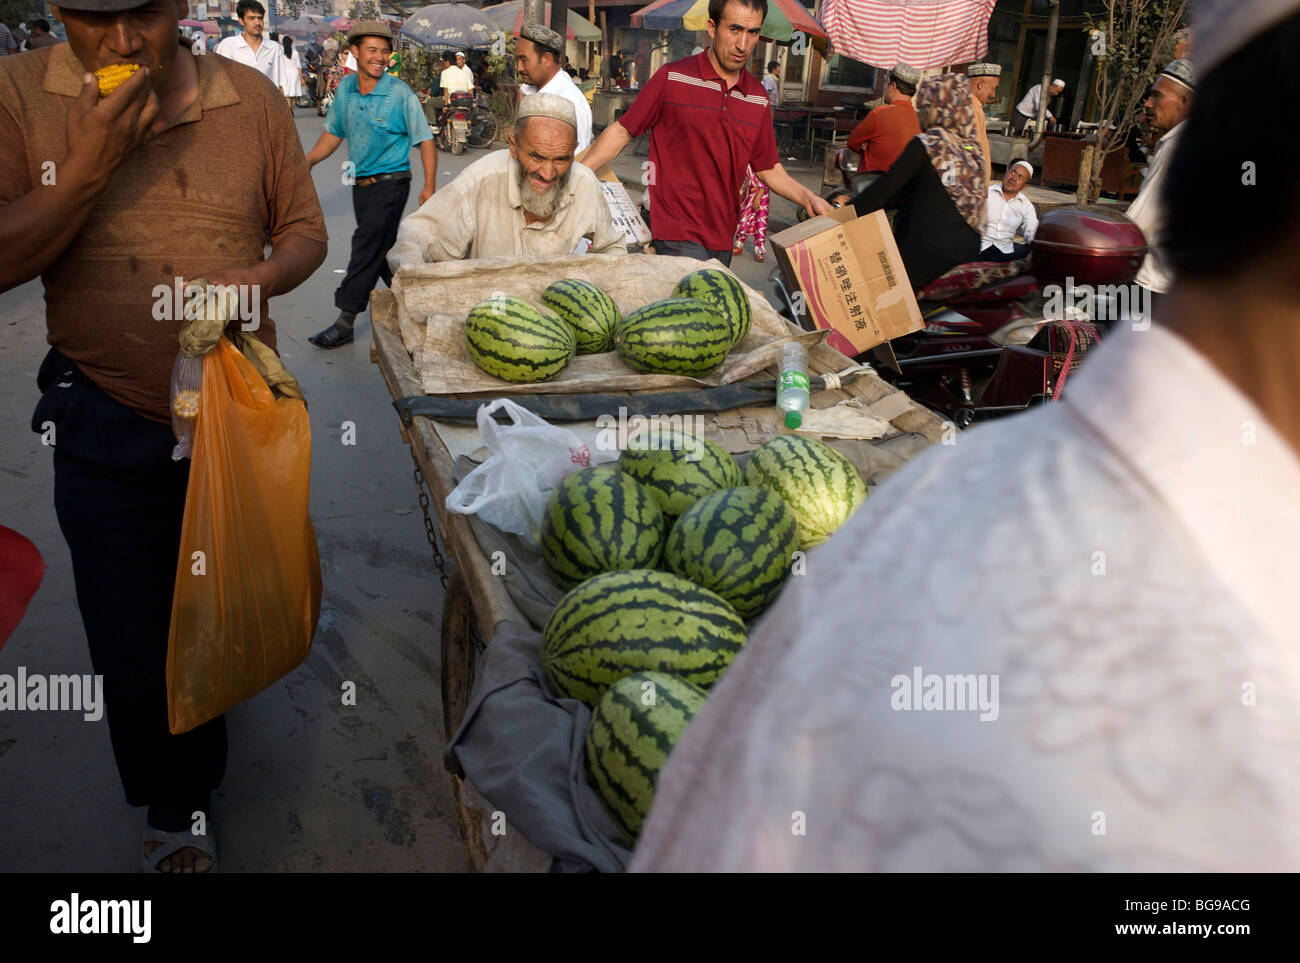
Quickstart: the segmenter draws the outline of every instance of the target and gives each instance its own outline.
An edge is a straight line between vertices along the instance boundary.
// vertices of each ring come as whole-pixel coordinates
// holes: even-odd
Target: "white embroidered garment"
[[[793,577],[670,757],[632,866],[637,870],[1132,870],[1300,870],[1300,460],[1248,400],[1178,336],[1157,327],[1112,335],[1068,385],[1063,402],[972,430],[924,453],[882,486],[831,542],[808,553],[806,575]],[[994,711],[958,707],[957,690],[943,692],[948,711],[927,711],[918,691],[919,709],[894,709],[914,687],[917,669],[926,676],[975,676]]]

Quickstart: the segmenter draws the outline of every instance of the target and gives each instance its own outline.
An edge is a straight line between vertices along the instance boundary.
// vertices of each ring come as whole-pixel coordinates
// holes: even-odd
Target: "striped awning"
[[[996,0],[825,0],[819,19],[829,34],[836,53],[879,67],[890,67],[899,62],[923,69],[975,61],[988,54],[987,27]]]

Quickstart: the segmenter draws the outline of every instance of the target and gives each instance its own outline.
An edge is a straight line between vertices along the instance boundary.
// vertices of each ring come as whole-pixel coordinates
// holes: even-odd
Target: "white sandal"
[[[142,841],[142,871],[146,873],[158,873],[160,862],[185,848],[191,847],[200,851],[211,860],[212,865],[205,873],[215,873],[217,869],[217,856],[215,842],[211,835],[195,835],[189,829],[173,832],[167,832],[145,825]],[[158,842],[162,844],[147,855],[143,855],[143,845],[149,842]]]

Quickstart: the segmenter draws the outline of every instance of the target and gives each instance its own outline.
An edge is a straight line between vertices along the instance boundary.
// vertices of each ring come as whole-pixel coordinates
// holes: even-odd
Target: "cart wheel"
[[[463,575],[457,570],[450,577],[444,600],[441,628],[441,682],[445,733],[448,740],[457,731],[465,714],[473,684],[476,662],[481,649],[477,641],[477,630],[472,601],[468,593]]]
[[[456,732],[464,718],[473,684],[477,659],[482,650],[477,640],[477,629],[473,606],[463,577],[458,570],[452,574],[445,594],[441,630],[441,682],[445,733],[448,740]],[[450,773],[453,801],[470,871],[482,872],[488,859],[482,833],[482,815],[465,804],[462,773],[454,769]]]

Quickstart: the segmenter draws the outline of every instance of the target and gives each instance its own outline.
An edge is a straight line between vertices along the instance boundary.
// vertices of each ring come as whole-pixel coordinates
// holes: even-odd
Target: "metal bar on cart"
[[[648,393],[570,394],[533,394],[508,396],[510,400],[528,409],[540,417],[556,422],[593,420],[600,415],[624,409],[628,416],[643,416],[681,414],[704,411],[725,411],[741,407],[775,404],[776,380],[742,382],[710,388]],[[489,398],[416,395],[396,399],[393,403],[405,427],[411,427],[415,417],[419,416],[453,422],[475,423],[479,409]],[[813,393],[827,388],[826,378],[814,375],[810,380]],[[856,372],[839,377],[837,387],[851,384],[858,376]]]

